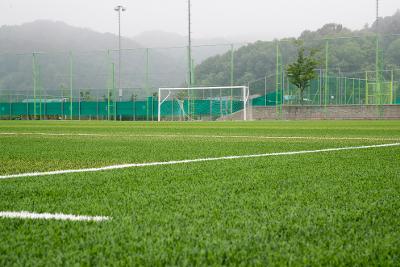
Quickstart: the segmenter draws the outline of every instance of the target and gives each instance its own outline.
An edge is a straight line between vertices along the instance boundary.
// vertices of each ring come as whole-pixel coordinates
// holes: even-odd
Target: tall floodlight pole
[[[118,12],[118,23],[119,41],[119,45],[118,54],[119,52],[118,59],[118,82],[119,95],[119,99],[120,103],[122,100],[122,96],[121,79],[121,12],[127,11],[126,10],[126,8],[120,5],[119,5],[113,9]]]
[[[376,0],[376,19],[377,33],[378,31],[379,17],[379,0]]]
[[[191,28],[191,0],[188,0],[188,87],[191,87],[192,83],[192,40],[191,33],[192,35]]]
[[[379,32],[379,0],[376,0],[376,64],[375,69],[376,67],[375,73],[376,85],[378,96],[378,104],[381,104],[381,99],[380,76],[380,54],[380,42],[379,37],[380,39]]]

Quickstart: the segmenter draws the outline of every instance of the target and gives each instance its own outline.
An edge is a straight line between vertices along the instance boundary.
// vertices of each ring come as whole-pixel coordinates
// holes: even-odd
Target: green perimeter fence
[[[22,100],[22,102],[0,102],[0,119],[71,119],[76,120],[80,119],[97,120],[109,120],[158,121],[158,102],[157,98],[151,97],[143,100],[121,101],[123,102],[109,101],[95,101],[91,100],[79,101],[60,100],[56,98],[47,97],[45,98]],[[161,107],[161,117],[165,120],[213,120],[233,113],[243,109],[243,101],[235,100],[215,98],[214,99],[198,100],[193,100],[187,99],[181,101],[177,99],[165,101]]]
[[[321,36],[316,33],[303,34],[302,39],[286,39],[268,42],[258,42],[251,44],[230,44],[193,46],[191,52],[188,47],[125,49],[121,51],[121,65],[117,64],[119,50],[100,51],[31,53],[17,54],[0,54],[0,119],[80,119],[137,120],[157,120],[157,91],[158,87],[219,86],[248,85],[250,92],[250,105],[259,106],[274,106],[279,110],[284,105],[315,105],[319,106],[338,105],[373,105],[400,104],[400,35],[396,34],[381,36],[370,33],[359,36],[339,36],[333,37]],[[213,97],[178,100],[173,98],[162,105],[161,115],[165,119],[214,119],[234,113],[243,108],[243,103],[226,94],[218,98]],[[307,50],[314,50],[319,66],[316,70],[316,78],[309,85],[301,102],[299,90],[289,82],[286,71],[288,65],[296,60],[299,41]],[[336,29],[323,29],[331,31]]]
[[[317,79],[312,80],[309,85],[305,90],[303,98],[303,105],[323,106],[332,105],[381,105],[400,104],[400,82],[393,79],[396,72],[400,73],[399,70],[384,71],[381,77],[387,77],[378,83],[373,76],[376,72],[364,72],[364,78],[356,78],[339,76],[335,77],[328,77],[323,74],[322,71],[318,70]],[[300,97],[300,90],[289,82],[286,73],[282,73],[279,82],[276,82],[276,76],[274,75],[256,80],[249,83],[250,92],[254,93],[251,102],[253,106],[275,106],[279,107],[282,105],[301,105]]]

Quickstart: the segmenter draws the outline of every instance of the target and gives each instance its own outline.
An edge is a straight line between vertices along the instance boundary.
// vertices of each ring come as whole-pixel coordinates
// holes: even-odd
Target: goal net
[[[178,88],[159,88],[158,97],[158,121],[195,121],[228,120],[247,120],[247,110],[249,94],[248,86],[234,86],[232,87],[200,87]]]

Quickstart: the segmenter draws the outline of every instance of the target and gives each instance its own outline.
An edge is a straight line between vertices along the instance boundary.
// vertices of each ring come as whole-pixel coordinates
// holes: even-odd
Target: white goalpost
[[[249,94],[249,88],[246,86],[223,86],[221,87],[197,87],[175,88],[159,88],[158,93],[158,121],[167,120],[218,120],[222,119],[241,120],[247,120],[247,113]]]

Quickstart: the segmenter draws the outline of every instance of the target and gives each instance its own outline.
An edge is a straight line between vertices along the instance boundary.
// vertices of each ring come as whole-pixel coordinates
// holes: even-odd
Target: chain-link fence
[[[397,55],[400,44],[400,35],[377,36],[371,33],[363,35],[321,39],[305,36],[303,41],[294,39],[246,44],[205,45],[192,47],[190,60],[188,47],[156,48],[142,48],[102,51],[7,54],[0,55],[0,119],[88,119],[111,120],[157,120],[158,106],[157,92],[159,87],[216,86],[249,86],[251,106],[274,106],[279,111],[284,106],[306,105],[317,106],[344,105],[377,105],[400,104],[400,60]],[[308,50],[314,52],[319,67],[315,71],[315,77],[303,93],[291,83],[287,73],[287,66],[296,60],[299,43]],[[217,119],[213,114],[208,114],[210,118]],[[234,97],[226,94],[227,99]]]

